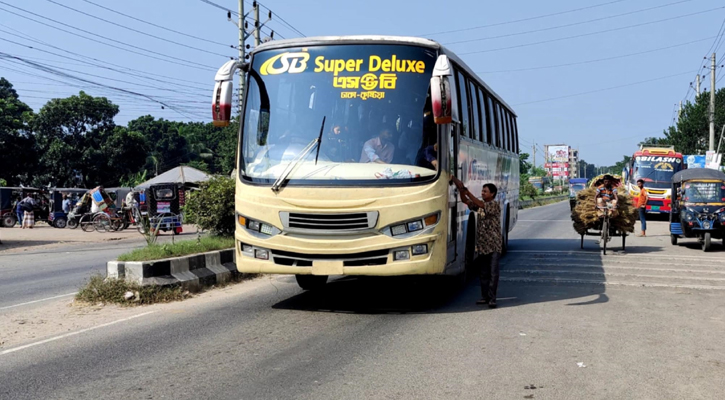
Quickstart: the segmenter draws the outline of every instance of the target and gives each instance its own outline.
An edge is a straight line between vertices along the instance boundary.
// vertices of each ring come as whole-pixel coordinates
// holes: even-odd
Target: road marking
[[[691,256],[683,256],[642,253],[626,253],[625,256],[636,256],[644,258],[658,258],[675,259],[692,260],[715,261],[723,262],[725,259],[721,258],[703,257],[693,255]],[[579,255],[588,254],[594,256],[598,256],[599,254],[592,250],[588,251],[582,250],[570,250],[566,251],[558,250],[509,250],[508,253],[537,254],[553,254],[572,255],[574,254]],[[606,256],[602,256],[603,260],[607,258]],[[618,257],[622,257],[621,253]],[[520,240],[526,240],[525,238]],[[615,255],[613,258],[618,256]]]
[[[517,222],[564,222],[571,223],[573,222],[569,219],[570,220],[530,220],[518,219]]]
[[[77,293],[78,292],[74,292],[68,294],[60,295],[42,299],[17,304],[9,306],[1,307],[0,306],[0,310],[3,310],[22,306],[46,301],[60,298],[70,296],[76,295]]]
[[[594,285],[599,286],[615,286],[638,287],[669,288],[703,290],[725,290],[725,286],[690,285],[676,284],[645,283],[629,282],[621,282],[575,279],[551,278],[539,278],[507,277],[501,276],[500,281],[505,282],[528,283],[553,283]]]
[[[619,277],[640,277],[638,278],[669,279],[692,280],[702,281],[725,282],[725,278],[700,277],[686,276],[658,275],[652,275],[629,273],[620,273],[601,271],[603,272],[595,271],[579,271],[557,270],[533,270],[515,269],[513,270],[505,270],[500,272],[531,274],[532,275],[562,274],[597,275]]]
[[[29,348],[65,338],[109,326],[119,323],[128,321],[137,318],[151,314],[157,312],[155,311],[148,312],[136,315],[126,318],[107,323],[73,332],[53,337],[37,342],[13,348],[0,352],[0,356],[4,355]]]

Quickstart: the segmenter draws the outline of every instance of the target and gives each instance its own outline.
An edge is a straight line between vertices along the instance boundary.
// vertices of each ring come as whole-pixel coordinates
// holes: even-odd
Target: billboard
[[[706,162],[706,157],[703,155],[687,155],[685,156],[684,156],[686,164],[688,169],[697,168],[705,168]]]
[[[545,165],[545,169],[561,169],[565,168],[568,169],[569,167],[569,163],[567,162],[563,163],[546,163]]]
[[[565,145],[547,145],[547,161],[557,163],[563,163],[569,161],[569,147]]]

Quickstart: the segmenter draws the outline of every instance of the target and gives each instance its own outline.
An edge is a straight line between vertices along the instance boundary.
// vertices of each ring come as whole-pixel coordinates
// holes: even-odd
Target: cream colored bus
[[[454,185],[449,185],[450,174],[456,174],[473,193],[479,193],[484,183],[492,182],[499,188],[497,200],[503,205],[502,231],[505,243],[517,219],[519,181],[517,118],[511,108],[460,59],[435,41],[412,37],[352,36],[307,38],[268,42],[256,48],[245,63],[230,61],[217,72],[212,108],[215,125],[229,124],[235,72],[240,68],[246,76],[239,140],[235,205],[237,266],[242,273],[294,274],[301,288],[312,289],[323,286],[331,275],[397,276],[402,275],[462,275],[475,256],[475,217],[459,199]]]

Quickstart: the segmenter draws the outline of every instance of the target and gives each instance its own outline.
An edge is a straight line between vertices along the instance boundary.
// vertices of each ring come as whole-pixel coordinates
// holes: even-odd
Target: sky
[[[412,1],[264,0],[263,5],[275,13],[262,32],[275,31],[275,39],[325,35],[377,34],[419,36],[436,40],[460,56],[480,77],[512,106],[517,114],[522,152],[532,153],[536,142],[538,165],[543,159],[543,145],[564,143],[579,149],[582,160],[599,165],[610,165],[633,153],[644,137],[659,136],[675,120],[677,103],[695,99],[690,85],[698,72],[708,74],[709,54],[718,51],[718,65],[725,64],[725,39],[719,40],[718,33],[725,33],[725,3],[719,0],[526,0],[493,1],[485,0]],[[237,10],[237,0],[210,0],[221,9],[202,0],[0,0],[0,74],[13,83],[22,100],[38,111],[49,99],[77,94],[80,89],[93,96],[105,96],[122,108],[115,121],[121,125],[141,115],[184,121],[211,121],[210,107],[215,71],[236,53],[237,31],[222,8]],[[717,71],[718,87],[725,86],[725,68]],[[701,87],[710,89],[709,75]],[[87,80],[83,83],[60,73]],[[148,22],[131,19],[117,12]]]

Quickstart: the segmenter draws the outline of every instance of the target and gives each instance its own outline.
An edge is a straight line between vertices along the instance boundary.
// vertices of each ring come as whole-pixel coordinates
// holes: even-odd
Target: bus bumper
[[[409,275],[445,274],[446,243],[445,236],[435,232],[400,240],[378,235],[372,237],[349,240],[323,239],[305,239],[281,237],[276,240],[260,240],[240,232],[236,233],[236,258],[238,271],[245,273],[286,274],[390,276]],[[396,260],[396,252],[400,256],[399,252],[407,252],[407,256]]]

